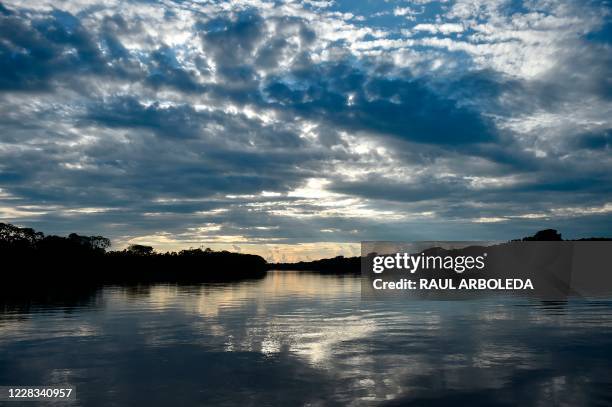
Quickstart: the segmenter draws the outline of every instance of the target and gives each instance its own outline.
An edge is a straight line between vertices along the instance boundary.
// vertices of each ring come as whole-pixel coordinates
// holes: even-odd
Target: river
[[[612,301],[603,299],[544,302],[527,298],[495,297],[456,301],[440,301],[404,298],[382,301],[361,300],[359,277],[290,272],[269,272],[264,279],[232,283],[183,286],[161,285],[129,287],[103,286],[73,302],[52,301],[4,308],[0,316],[0,385],[73,385],[78,399],[57,405],[111,406],[274,405],[564,405],[612,405]]]

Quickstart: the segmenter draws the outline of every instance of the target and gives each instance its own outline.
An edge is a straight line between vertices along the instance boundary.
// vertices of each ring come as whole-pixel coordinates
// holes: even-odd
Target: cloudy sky
[[[520,237],[546,227],[558,228],[566,237],[609,235],[612,228],[612,6],[609,1],[493,0],[404,1],[382,0],[285,1],[5,0],[0,4],[0,220],[53,233],[101,234],[111,238],[116,248],[140,242],[161,249],[205,246],[258,253],[277,261],[357,253],[360,240],[502,239]]]

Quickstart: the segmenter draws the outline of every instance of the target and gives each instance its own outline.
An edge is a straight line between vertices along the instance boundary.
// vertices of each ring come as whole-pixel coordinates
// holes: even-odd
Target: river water
[[[88,406],[295,405],[569,405],[612,405],[612,301],[603,299],[544,302],[532,299],[498,297],[456,301],[440,301],[402,298],[390,301],[361,300],[359,277],[290,272],[269,272],[264,279],[234,283],[191,286],[162,285],[99,288],[73,302],[52,301],[4,308],[0,316],[0,385],[73,385],[78,399],[71,404]]]

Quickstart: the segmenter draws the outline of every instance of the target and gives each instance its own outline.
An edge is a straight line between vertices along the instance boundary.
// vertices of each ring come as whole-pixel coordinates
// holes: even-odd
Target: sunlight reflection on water
[[[612,357],[609,351],[612,339],[612,302],[606,300],[545,303],[526,299],[493,298],[468,301],[433,301],[423,300],[361,301],[359,278],[291,272],[270,272],[263,280],[192,286],[161,285],[134,287],[107,287],[97,291],[90,303],[76,306],[34,307],[24,311],[14,310],[0,315],[0,384],[32,384],[75,383],[82,405],[145,403],[149,405],[235,404],[246,398],[254,404],[377,404],[387,401],[403,404],[444,403],[459,397],[466,403],[537,405],[551,398],[567,404],[608,404],[612,399]]]

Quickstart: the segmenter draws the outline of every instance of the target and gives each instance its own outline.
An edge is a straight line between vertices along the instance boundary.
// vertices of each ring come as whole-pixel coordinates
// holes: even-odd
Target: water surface
[[[93,406],[145,405],[149,406],[232,405],[467,405],[612,405],[612,301],[575,299],[559,302],[500,297],[462,301],[438,301],[401,299],[392,301],[361,301],[359,278],[291,272],[271,272],[262,280],[192,286],[160,285],[133,287],[102,287],[75,301],[6,306],[0,317],[0,385],[48,385],[69,383],[77,387],[78,405]]]

